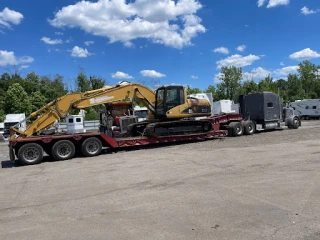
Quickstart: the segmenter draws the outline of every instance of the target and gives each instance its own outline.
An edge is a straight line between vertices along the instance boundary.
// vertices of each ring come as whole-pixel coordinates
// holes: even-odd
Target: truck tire
[[[250,135],[254,134],[255,130],[255,125],[252,121],[248,120],[249,121],[245,121],[243,125],[244,129],[244,134],[246,135]]]
[[[37,164],[41,162],[43,158],[43,150],[41,146],[39,144],[35,143],[28,143],[24,145],[18,150],[18,158],[20,162],[24,165],[30,165]]]
[[[57,160],[67,160],[73,158],[73,157],[75,154],[75,147],[73,143],[69,140],[59,140],[53,145],[51,155],[52,153],[52,157]]]
[[[100,154],[102,150],[102,144],[100,140],[98,138],[94,137],[89,137],[91,138],[88,138],[83,142],[81,146],[81,150],[82,154],[88,157],[96,156]]]
[[[243,127],[241,123],[239,122],[231,122],[229,125],[229,134],[227,135],[232,136],[239,136],[243,135]]]
[[[292,129],[298,129],[300,125],[300,120],[296,117],[294,117],[293,122]]]

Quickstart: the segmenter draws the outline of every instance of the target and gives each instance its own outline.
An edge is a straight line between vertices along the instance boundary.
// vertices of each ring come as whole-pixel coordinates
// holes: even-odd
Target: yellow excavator
[[[147,87],[140,84],[127,82],[121,82],[113,86],[108,86],[103,88],[82,93],[81,92],[71,93],[56,99],[40,109],[30,114],[24,121],[31,119],[35,119],[27,128],[25,131],[19,131],[16,127],[11,127],[10,132],[10,139],[21,138],[25,138],[38,135],[45,129],[49,128],[57,121],[69,115],[72,109],[84,109],[93,106],[122,101],[136,99],[145,106],[147,107],[150,113],[148,120],[142,123],[134,123],[127,127],[133,136],[136,136],[137,132],[142,133],[144,136],[157,137],[179,135],[207,132],[213,129],[210,122],[194,120],[195,117],[203,117],[211,115],[211,106],[209,100],[188,97],[184,86],[165,85],[154,91]]]

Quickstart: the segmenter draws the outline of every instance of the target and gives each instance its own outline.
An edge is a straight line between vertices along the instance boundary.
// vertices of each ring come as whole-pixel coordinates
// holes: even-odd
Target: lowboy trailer
[[[179,136],[158,137],[135,137],[113,138],[104,133],[94,132],[44,136],[38,136],[26,138],[19,138],[9,141],[9,153],[11,162],[17,160],[24,165],[38,164],[42,161],[45,153],[57,160],[65,160],[73,158],[75,155],[78,148],[81,154],[87,157],[93,157],[101,154],[103,148],[108,148],[111,150],[116,150],[120,148],[139,146],[154,145],[163,143],[167,143],[189,141],[214,139],[214,138],[227,136],[227,131],[223,130],[213,130],[207,133],[192,134],[184,136],[183,135]]]
[[[245,135],[253,135],[256,131],[282,129],[282,124],[291,129],[297,129],[301,124],[299,117],[294,114],[293,109],[283,108],[277,95],[273,93],[258,93],[240,96],[240,113],[223,113],[200,119],[203,124],[198,124],[192,130],[186,125],[181,124],[176,128],[173,121],[172,134],[155,136],[151,134],[147,134],[141,129],[145,129],[146,124],[152,125],[152,122],[135,122],[134,118],[127,116],[112,118],[110,105],[106,104],[106,109],[100,116],[100,127],[99,132],[73,133],[59,133],[51,135],[44,135],[15,138],[9,140],[9,153],[11,161],[19,160],[22,164],[27,165],[36,164],[42,162],[44,153],[46,153],[57,160],[65,160],[73,158],[77,151],[87,157],[92,157],[101,154],[103,147],[113,150],[126,147],[141,146],[164,143],[211,139],[228,136],[233,137]],[[132,135],[129,138],[127,134],[128,126],[134,126],[135,131],[128,131],[139,135]],[[158,131],[161,134],[161,124]],[[190,120],[185,123],[193,123]],[[172,128],[167,128],[169,132]]]

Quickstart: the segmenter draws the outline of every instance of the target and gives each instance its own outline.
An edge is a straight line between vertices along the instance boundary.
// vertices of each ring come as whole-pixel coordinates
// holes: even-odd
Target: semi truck
[[[8,140],[10,135],[10,127],[15,125],[18,130],[23,131],[26,129],[26,122],[23,120],[26,118],[25,113],[19,113],[17,114],[7,114],[4,121],[4,130],[3,136],[5,140]]]
[[[290,128],[296,129],[300,126],[299,119],[286,109],[282,109],[277,96],[270,93],[242,97],[241,113],[236,113],[212,115],[210,102],[206,99],[187,96],[185,86],[165,85],[154,91],[140,84],[126,82],[122,82],[112,87],[108,87],[83,93],[71,93],[55,100],[30,115],[27,119],[35,119],[24,131],[20,131],[13,126],[10,130],[9,153],[11,161],[18,161],[25,165],[37,164],[41,162],[45,153],[57,160],[65,160],[73,158],[77,152],[87,157],[99,156],[104,148],[111,150],[127,147],[183,141],[213,139],[218,137],[250,135],[259,129],[270,129],[283,123]],[[68,116],[70,109],[82,109],[100,104],[104,105],[104,109],[100,114],[100,127],[98,132],[70,133],[59,133],[45,134],[46,130],[58,119]],[[136,116],[124,114],[124,102],[137,98],[149,109],[149,115],[147,120],[139,122]],[[252,96],[255,100],[256,104],[250,104]],[[115,114],[123,111],[123,115]]]
[[[294,115],[294,109],[289,107],[284,107],[279,96],[272,92],[262,92],[258,93],[255,93],[239,96],[238,110],[233,102],[229,102],[230,106],[224,108],[232,110],[228,113],[220,113],[210,118],[217,119],[221,122],[220,129],[228,130],[228,135],[231,136],[251,135],[258,131],[282,129],[286,126],[291,129],[298,129],[301,125],[301,121],[298,115]],[[222,123],[221,119],[222,115],[226,118],[225,123]],[[239,120],[234,121],[228,119],[231,117]]]

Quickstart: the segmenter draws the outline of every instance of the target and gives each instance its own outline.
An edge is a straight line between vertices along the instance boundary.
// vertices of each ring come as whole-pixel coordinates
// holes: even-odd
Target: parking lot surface
[[[40,164],[32,166],[20,166],[9,161],[7,143],[0,143],[0,158],[2,165],[0,172],[0,239],[56,239],[113,239],[117,240],[124,239],[136,240],[147,239],[182,240],[207,239],[227,240],[274,239],[300,239],[305,240],[320,239],[320,121],[305,121],[298,130],[288,130],[264,132],[250,136],[246,136],[155,147],[129,149],[92,158],[76,158],[66,161],[54,161],[48,158]]]

